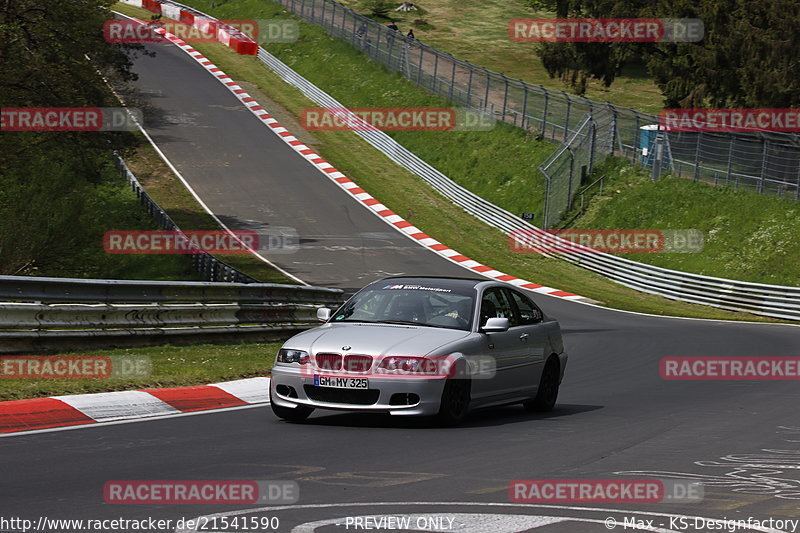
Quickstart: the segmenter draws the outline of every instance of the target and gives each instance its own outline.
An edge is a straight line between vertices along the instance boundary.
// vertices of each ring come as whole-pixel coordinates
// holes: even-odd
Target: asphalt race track
[[[573,533],[610,531],[608,518],[615,518],[621,531],[625,517],[642,520],[627,530],[674,531],[717,531],[695,518],[678,520],[675,516],[739,519],[800,518],[800,387],[793,381],[663,381],[659,375],[659,360],[666,356],[800,356],[800,327],[646,317],[533,295],[546,311],[561,320],[570,359],[556,410],[546,415],[530,414],[515,406],[474,413],[463,427],[442,430],[419,420],[366,415],[316,413],[302,426],[279,421],[266,406],[190,416],[0,438],[0,517],[46,518],[178,518],[245,511],[247,516],[278,517],[280,531],[344,531],[346,517],[387,515],[445,519],[441,530],[488,532],[536,531]],[[264,127],[219,83],[176,47],[155,46],[159,57],[138,59],[139,85],[150,102],[163,112],[162,121],[147,128],[152,137],[207,204],[233,228],[293,226],[302,238],[299,253],[268,256],[272,261],[310,283],[352,289],[388,274],[466,275],[466,271],[418,246],[360,206]],[[509,505],[508,485],[513,479],[649,478],[686,478],[704,483],[702,502],[579,506]],[[299,503],[282,507],[211,505],[106,505],[102,488],[108,480],[170,480],[205,479],[292,480],[299,482]]]

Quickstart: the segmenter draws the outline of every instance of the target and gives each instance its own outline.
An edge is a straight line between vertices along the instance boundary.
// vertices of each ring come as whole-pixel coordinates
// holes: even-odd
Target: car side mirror
[[[324,308],[318,308],[317,311],[317,319],[322,322],[326,322],[330,319],[331,315],[331,309],[322,307]]]
[[[485,324],[481,329],[481,331],[486,333],[497,332],[506,332],[509,328],[509,318],[504,318],[494,317],[492,318],[488,318]]]

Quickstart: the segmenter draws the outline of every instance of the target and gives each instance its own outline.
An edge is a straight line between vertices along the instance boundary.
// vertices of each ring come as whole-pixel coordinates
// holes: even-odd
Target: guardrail
[[[604,253],[570,254],[551,255],[598,273],[620,284],[644,292],[676,300],[783,319],[800,320],[800,287],[770,285],[698,275],[644,264]],[[536,232],[540,229],[462,187],[421,159],[380,130],[353,131],[395,162],[417,175],[446,197],[480,220],[508,234],[517,231]],[[285,81],[295,87],[319,106],[342,109],[346,107],[286,65],[262,47],[258,47],[258,58]],[[560,241],[567,247],[571,244],[567,241]],[[172,2],[183,8],[187,6]]]
[[[105,280],[0,276],[0,353],[9,353],[37,348],[64,348],[66,343],[72,347],[90,345],[136,345],[174,342],[191,337],[190,341],[251,338],[276,340],[316,325],[316,309],[321,306],[337,307],[343,300],[343,291],[338,289],[263,283],[230,283]]]

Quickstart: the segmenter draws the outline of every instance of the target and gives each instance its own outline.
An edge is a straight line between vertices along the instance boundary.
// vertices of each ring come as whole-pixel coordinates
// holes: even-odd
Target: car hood
[[[348,353],[356,354],[381,355],[426,355],[439,347],[470,335],[469,331],[414,326],[360,323],[334,324],[330,323],[296,335],[284,344],[286,348],[305,350],[315,354],[323,352],[342,353],[344,346],[350,346]]]

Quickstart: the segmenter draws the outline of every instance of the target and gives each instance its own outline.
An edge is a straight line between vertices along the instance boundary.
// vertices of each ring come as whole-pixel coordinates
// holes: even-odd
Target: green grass
[[[667,176],[654,183],[643,171],[632,168],[628,162],[616,160],[600,170],[610,177],[604,184],[603,195],[596,195],[589,204],[587,211],[569,227],[587,228],[698,229],[704,233],[704,249],[696,253],[619,254],[632,260],[687,272],[763,283],[796,286],[800,285],[800,204],[793,200],[768,197],[754,192],[710,185]]]
[[[390,161],[351,132],[324,131],[310,132],[297,129],[297,118],[303,109],[313,105],[297,90],[287,85],[253,57],[239,56],[218,43],[195,46],[235,80],[248,80],[247,91],[307,144],[386,205],[433,237],[455,248],[469,257],[510,274],[589,297],[612,307],[657,314],[712,318],[762,320],[766,319],[677,302],[633,291],[564,262],[535,255],[514,253],[509,250],[505,235],[468,215],[419,179]],[[362,105],[350,101],[346,81],[358,79],[353,73],[370,77],[366,80],[358,80],[353,94],[373,92],[378,95],[388,93],[401,100],[394,105],[405,105],[406,97],[418,101],[431,96],[411,93],[422,91],[387,72],[348,46],[328,37],[318,28],[301,23],[301,40],[279,51],[275,44],[269,48],[283,59],[294,58],[306,65],[299,71],[327,89],[335,85],[343,95],[336,94],[346,105]],[[209,2],[194,1],[192,5],[221,18],[275,18],[287,16],[274,3],[243,0],[211,11]],[[507,155],[507,159],[492,159],[497,156],[488,150],[480,158],[487,173],[498,166],[497,161],[513,167],[520,155]],[[535,201],[535,192],[528,200],[526,191],[516,199],[523,206]],[[478,182],[489,178],[475,172],[474,176],[450,176],[460,180],[470,178]],[[531,147],[551,146],[530,139]],[[318,64],[313,58],[325,55],[326,61]],[[431,151],[446,150],[433,145]],[[492,131],[485,139],[500,133]],[[326,76],[333,79],[316,80]]]
[[[568,85],[558,78],[550,78],[536,52],[536,43],[522,43],[509,40],[508,21],[517,18],[552,18],[555,14],[547,12],[538,12],[526,7],[519,0],[424,0],[413,4],[422,7],[421,11],[401,12],[391,11],[389,15],[397,24],[404,34],[413,27],[416,39],[459,58],[500,73],[554,90],[573,92]],[[589,82],[585,97],[601,102],[608,102],[654,114],[663,109],[663,96],[642,65],[632,64],[624,69],[608,89],[595,79]],[[341,3],[365,15],[369,15],[368,5],[371,0],[342,0]],[[419,20],[426,21],[427,25],[414,22]],[[389,21],[377,19],[384,24]],[[401,2],[394,2],[393,6],[397,6]]]
[[[179,346],[168,345],[153,347],[83,351],[66,354],[62,352],[57,355],[136,356],[147,356],[151,361],[152,373],[149,378],[132,379],[54,380],[36,380],[0,379],[0,401],[68,394],[92,393],[147,388],[189,386],[269,375],[274,360],[281,343],[253,343],[245,344]]]

